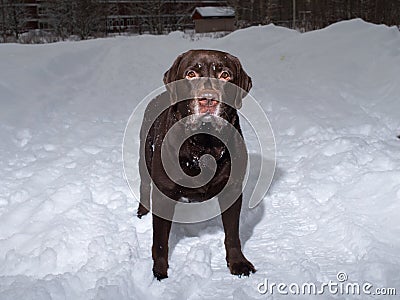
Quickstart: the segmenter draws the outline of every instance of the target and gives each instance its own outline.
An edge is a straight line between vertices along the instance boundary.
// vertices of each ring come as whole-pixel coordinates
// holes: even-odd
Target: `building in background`
[[[197,1],[181,0],[176,0],[168,1],[164,0],[148,1],[139,1],[135,0],[121,1],[116,0],[114,1],[101,1],[108,7],[107,10],[109,13],[107,17],[107,27],[110,32],[122,32],[126,31],[138,33],[153,33],[160,34],[178,30],[188,30],[194,28],[194,24],[191,18],[191,14],[195,7],[210,6],[222,6],[226,5],[226,1],[210,0]]]
[[[147,1],[143,0],[0,0],[0,30],[5,34],[10,34],[15,31],[20,33],[36,29],[60,31],[60,26],[64,26],[67,32],[74,31],[74,27],[80,26],[79,19],[86,26],[91,26],[97,30],[104,31],[103,34],[128,32],[133,33],[146,33],[161,34],[176,30],[194,29],[194,24],[191,15],[195,7],[210,6],[227,6],[227,1],[209,0],[151,0]],[[95,24],[100,22],[104,24]]]
[[[144,33],[163,34],[176,30],[192,30],[196,27],[197,32],[222,30],[227,31],[239,28],[272,23],[302,31],[318,29],[339,21],[355,18],[360,18],[373,23],[400,26],[400,0],[327,0],[323,1],[317,0],[166,0],[0,0],[0,41],[18,41],[21,34],[28,31],[36,30],[53,36],[54,40],[68,38],[73,35],[83,39],[91,37],[106,36],[111,33],[118,34],[127,33],[140,34]],[[232,7],[235,13],[233,17],[229,15],[223,16],[215,15],[215,9],[211,10],[211,14],[201,7]]]
[[[232,7],[226,6],[217,7],[215,6],[207,6],[205,7],[196,7],[192,14],[192,18],[194,22],[195,26],[195,32],[198,33],[214,32],[223,31],[234,31],[235,27],[235,11]]]

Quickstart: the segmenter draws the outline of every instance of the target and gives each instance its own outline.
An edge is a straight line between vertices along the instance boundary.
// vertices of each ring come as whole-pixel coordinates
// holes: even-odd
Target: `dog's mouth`
[[[223,110],[222,105],[222,94],[220,91],[212,89],[204,89],[199,91],[193,95],[193,100],[190,105],[190,109],[192,113],[188,120],[186,124],[189,130],[194,130],[198,129],[202,126],[209,126],[211,125],[214,129],[221,130],[224,124],[220,116]]]
[[[213,90],[205,90],[196,95],[195,100],[196,100],[198,105],[197,107],[196,114],[215,115],[217,114],[221,96],[217,91]]]

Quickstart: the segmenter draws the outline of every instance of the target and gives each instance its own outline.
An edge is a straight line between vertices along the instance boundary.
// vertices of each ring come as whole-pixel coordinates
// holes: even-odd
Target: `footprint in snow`
[[[92,146],[86,146],[81,149],[87,153],[92,154],[94,155],[97,154],[102,151],[102,149],[98,147]]]
[[[8,200],[3,198],[0,198],[0,207],[4,207],[8,205]]]
[[[30,170],[26,168],[23,168],[14,172],[14,175],[16,179],[22,179],[31,177],[33,174],[34,173]]]
[[[67,163],[64,167],[68,169],[72,169],[76,168],[77,165],[76,162],[70,162],[72,163]]]
[[[15,141],[18,146],[23,147],[28,144],[29,141],[31,140],[32,136],[29,130],[30,129],[22,129],[17,132]]]
[[[43,146],[46,151],[51,152],[55,150],[56,150],[56,146],[52,144],[46,144]]]

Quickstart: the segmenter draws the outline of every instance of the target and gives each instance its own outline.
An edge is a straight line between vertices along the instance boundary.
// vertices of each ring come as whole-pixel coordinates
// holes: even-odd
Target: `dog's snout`
[[[201,100],[218,100],[219,98],[219,93],[217,91],[213,90],[204,90],[200,92],[197,98]]]
[[[217,105],[219,101],[208,99],[203,98],[199,100],[199,102],[200,106],[205,107],[213,107]]]
[[[207,89],[211,89],[212,87],[212,83],[210,79],[211,78],[206,78],[205,82],[204,83],[204,88]]]
[[[213,114],[217,112],[217,108],[220,100],[220,94],[215,90],[203,90],[198,93],[197,97],[198,107],[198,113],[202,114],[203,113]]]

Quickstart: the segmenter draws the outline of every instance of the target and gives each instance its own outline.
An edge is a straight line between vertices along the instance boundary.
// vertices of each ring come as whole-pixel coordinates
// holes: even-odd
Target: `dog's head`
[[[250,90],[252,86],[251,79],[243,69],[239,60],[234,56],[225,52],[213,50],[191,50],[178,56],[172,66],[164,75],[164,82],[169,90],[173,104],[180,99],[189,99],[184,101],[179,101],[176,106],[181,118],[188,116],[192,127],[196,125],[199,121],[206,122],[218,123],[216,116],[224,118],[229,122],[230,111],[241,108],[242,103],[242,99]],[[177,81],[179,81],[175,84],[170,84]]]

